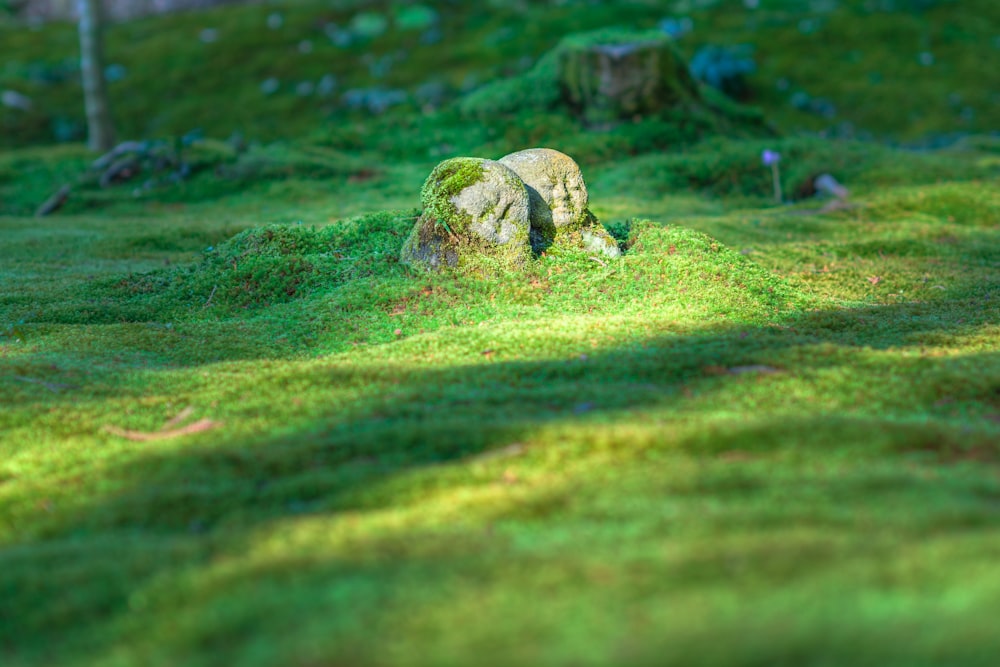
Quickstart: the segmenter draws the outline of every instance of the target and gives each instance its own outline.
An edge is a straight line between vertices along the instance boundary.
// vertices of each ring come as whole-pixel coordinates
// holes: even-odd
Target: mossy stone
[[[437,269],[445,266],[460,267],[485,267],[491,264],[502,270],[513,270],[523,266],[530,256],[529,233],[530,206],[528,192],[520,178],[506,166],[491,160],[463,157],[444,161],[433,170],[421,190],[423,211],[404,246],[401,257],[403,263]]]
[[[557,150],[546,148],[535,148],[517,152],[501,158],[500,164],[507,166],[524,182],[529,195],[531,207],[531,241],[535,252],[541,252],[555,244],[582,247],[616,258],[620,253],[618,246],[589,210],[589,195],[580,167],[571,157]]]

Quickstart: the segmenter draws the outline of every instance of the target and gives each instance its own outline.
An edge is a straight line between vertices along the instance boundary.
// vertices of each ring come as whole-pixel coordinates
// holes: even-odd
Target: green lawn
[[[400,110],[384,118],[311,128],[303,115],[284,143],[255,144],[243,158],[210,141],[191,149],[210,165],[185,184],[135,194],[132,183],[105,189],[81,183],[63,211],[40,220],[29,215],[59,184],[76,181],[92,158],[78,144],[25,146],[0,153],[0,419],[0,665],[27,666],[639,665],[993,667],[1000,648],[1000,160],[996,138],[972,135],[944,150],[920,151],[794,134],[766,139],[713,139],[644,151],[635,135],[586,132],[555,115],[491,128],[448,114]],[[619,261],[566,252],[538,257],[521,273],[488,277],[420,273],[398,264],[398,254],[416,216],[421,182],[439,159],[460,152],[494,158],[536,142],[570,151],[583,165],[594,211],[628,248]],[[822,213],[819,199],[775,205],[762,149],[780,150],[787,191],[828,170],[852,189],[851,207]],[[944,1],[925,11],[877,18],[928,21],[939,11],[988,35],[990,2],[978,13]],[[715,4],[693,14],[735,41],[747,20]],[[267,16],[267,6],[168,19],[186,25]],[[762,95],[761,104],[780,128],[795,127],[794,114]],[[534,9],[586,23],[612,10]],[[878,133],[879,112],[860,107],[854,121]],[[794,25],[803,15],[778,2],[770,15]],[[469,53],[492,24],[469,22]],[[932,131],[915,120],[897,139]],[[142,113],[131,111],[126,126],[139,136]],[[997,129],[984,108],[977,132]],[[664,11],[634,2],[636,17]],[[815,83],[835,96],[841,79]],[[115,29],[151,31],[155,21]],[[828,20],[849,20],[852,3]],[[907,53],[885,66],[910,67]],[[928,73],[927,95],[943,83]],[[955,129],[938,116],[933,132]],[[529,31],[525,43],[551,45]]]

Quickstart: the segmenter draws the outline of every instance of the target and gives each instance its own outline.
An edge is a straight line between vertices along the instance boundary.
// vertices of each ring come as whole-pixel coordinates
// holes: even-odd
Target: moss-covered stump
[[[502,270],[514,270],[524,265],[530,257],[529,230],[530,208],[528,191],[519,177],[507,167],[495,161],[477,158],[454,158],[440,163],[428,177],[421,192],[423,211],[402,250],[401,261],[406,264],[433,269],[445,267],[478,267],[489,263]]]
[[[611,28],[567,35],[555,48],[542,56],[532,69],[518,76],[496,81],[473,92],[459,103],[458,108],[463,115],[485,121],[503,117],[522,117],[550,114],[566,115],[580,120],[583,124],[606,131],[635,130],[638,119],[655,129],[656,136],[669,138],[673,145],[680,141],[693,141],[715,133],[733,136],[772,136],[776,133],[767,123],[759,109],[742,105],[728,98],[722,93],[693,79],[688,66],[669,37],[658,31],[640,31]]]
[[[671,39],[662,33],[643,33],[635,34],[608,32],[566,40],[559,54],[559,83],[567,103],[589,123],[596,124],[650,115],[679,106],[689,106],[701,102],[698,86],[690,74],[684,60],[676,50]]]
[[[536,148],[520,151],[503,157],[499,162],[517,175],[525,183],[530,201],[531,245],[537,253],[555,245],[579,247],[611,257],[620,256],[618,245],[588,209],[589,197],[581,169],[571,157],[554,149]]]

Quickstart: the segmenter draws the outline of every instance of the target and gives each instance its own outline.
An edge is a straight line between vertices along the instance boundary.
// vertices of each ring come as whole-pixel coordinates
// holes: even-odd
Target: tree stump
[[[669,36],[646,33],[631,36],[626,33],[598,33],[586,35],[586,39],[568,40],[560,54],[559,63],[559,81],[565,100],[573,110],[591,125],[603,125],[640,116],[652,115],[671,108],[698,105],[700,98],[697,84],[691,76],[685,62],[675,49]]]

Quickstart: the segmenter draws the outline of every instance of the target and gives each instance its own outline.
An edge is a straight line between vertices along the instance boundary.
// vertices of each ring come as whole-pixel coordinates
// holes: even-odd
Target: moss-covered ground
[[[836,102],[855,128],[902,143],[973,131],[949,147],[930,151],[792,132],[823,127],[761,84],[757,99],[783,138],[712,138],[648,150],[655,124],[596,134],[557,117],[507,119],[494,125],[403,107],[376,119],[335,111],[333,122],[295,96],[259,98],[258,82],[226,84],[219,66],[245,66],[260,78],[288,64],[267,56],[271,4],[116,26],[111,47],[133,72],[120,86],[152,85],[139,68],[158,73],[164,93],[116,96],[123,135],[156,138],[202,126],[214,138],[242,129],[252,146],[238,155],[221,142],[195,144],[190,157],[208,165],[182,184],[155,188],[78,186],[63,211],[42,219],[30,213],[63,182],[77,182],[93,158],[77,143],[51,145],[47,135],[5,134],[0,161],[0,663],[5,667],[364,665],[736,665],[993,666],[1000,645],[1000,154],[995,107],[957,117],[939,93],[952,86],[971,104],[996,92],[982,63],[996,54],[997,10],[992,2],[886,3],[842,3],[829,12],[765,0],[759,14],[720,3],[691,9],[697,29],[679,45],[688,51],[701,40],[757,43],[760,79],[789,77]],[[586,253],[547,253],[519,273],[488,279],[407,269],[397,258],[418,212],[420,186],[437,160],[461,153],[491,158],[544,142],[579,159],[590,187],[591,208],[628,249],[622,259],[596,261]],[[666,11],[649,3],[575,6],[445,3],[436,65],[446,81],[503,69],[491,41],[524,6],[532,19],[502,40],[508,61],[554,44],[553,24],[588,30],[610,16],[645,28]],[[816,173],[831,172],[852,190],[849,207],[824,209],[823,199],[776,205],[760,153],[780,151],[783,182],[791,196]],[[40,32],[0,28],[7,64],[71,54],[70,29],[54,26]],[[838,49],[874,51],[887,87],[854,91],[846,73],[830,71]],[[284,30],[340,22],[352,12],[303,2],[284,6]],[[814,19],[831,38],[810,40],[816,59],[791,53]],[[52,87],[51,105],[76,105],[72,90]],[[328,56],[323,68],[356,67],[361,45],[350,61]],[[400,85],[428,72],[398,64]],[[203,27],[218,28],[218,42],[197,41]],[[238,55],[224,48],[227,34],[242,36]],[[933,49],[933,66],[916,58]]]

